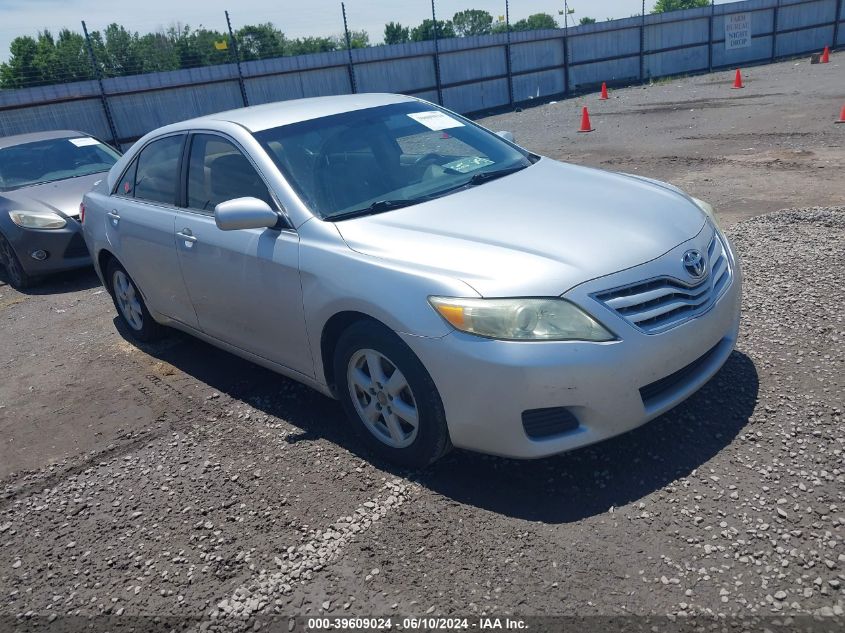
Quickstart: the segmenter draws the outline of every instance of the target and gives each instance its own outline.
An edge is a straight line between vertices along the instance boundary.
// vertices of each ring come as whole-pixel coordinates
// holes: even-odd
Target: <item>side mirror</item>
[[[263,228],[272,228],[276,226],[279,220],[279,214],[275,211],[264,201],[251,197],[243,197],[222,202],[215,207],[214,216],[217,227],[224,231]]]
[[[515,139],[513,133],[509,131],[500,131],[496,133],[496,134],[507,141],[508,141],[515,144]]]

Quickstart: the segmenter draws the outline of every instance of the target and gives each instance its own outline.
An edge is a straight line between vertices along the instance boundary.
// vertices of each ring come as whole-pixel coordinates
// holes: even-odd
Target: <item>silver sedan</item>
[[[84,200],[83,232],[97,269],[130,333],[143,342],[161,335],[163,326],[178,328],[339,399],[364,441],[380,456],[408,466],[428,465],[454,446],[510,457],[536,458],[584,446],[635,428],[683,401],[716,374],[735,346],[739,321],[741,272],[728,240],[717,227],[710,207],[669,185],[634,176],[590,169],[538,156],[456,114],[419,99],[394,95],[353,95],[276,103],[212,115],[158,129],[138,141]]]

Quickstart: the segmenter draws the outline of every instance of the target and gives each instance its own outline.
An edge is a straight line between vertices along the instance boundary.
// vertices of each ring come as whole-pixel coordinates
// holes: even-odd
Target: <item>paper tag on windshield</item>
[[[462,174],[477,170],[495,163],[494,161],[481,157],[470,157],[462,158],[446,164],[442,165],[442,169],[446,169],[456,171]]]
[[[71,143],[78,147],[81,147],[95,145],[99,145],[99,141],[93,138],[87,137],[83,137],[81,138],[74,138],[68,139]]]
[[[460,127],[464,127],[464,124],[444,113],[437,111],[428,111],[430,112],[409,113],[408,116],[431,130],[437,131],[442,130]]]

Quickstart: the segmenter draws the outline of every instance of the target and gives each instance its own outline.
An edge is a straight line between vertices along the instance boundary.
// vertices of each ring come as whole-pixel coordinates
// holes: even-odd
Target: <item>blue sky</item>
[[[24,34],[33,35],[45,27],[55,32],[64,27],[80,31],[80,20],[85,19],[90,30],[100,29],[112,22],[117,22],[133,30],[147,32],[176,23],[205,26],[225,30],[224,10],[228,9],[235,27],[245,24],[270,21],[291,37],[307,35],[331,35],[342,31],[340,0],[151,0],[136,2],[93,0],[0,0],[0,60],[7,60],[9,44],[16,36]],[[367,30],[374,42],[382,40],[384,23],[392,20],[414,26],[430,15],[430,0],[345,0],[350,28]],[[590,16],[598,19],[627,17],[641,11],[641,0],[568,0],[569,7],[575,9],[575,18]],[[437,0],[438,18],[449,18],[457,11],[469,8],[486,9],[496,16],[504,13],[505,0]],[[563,8],[563,0],[511,0],[511,19],[515,21],[533,13],[544,12],[554,14],[562,24],[562,16],[557,16],[557,11]],[[646,0],[647,12],[656,0]]]

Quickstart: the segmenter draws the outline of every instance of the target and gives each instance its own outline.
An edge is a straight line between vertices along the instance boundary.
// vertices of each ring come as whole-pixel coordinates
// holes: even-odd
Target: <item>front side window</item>
[[[134,198],[143,200],[171,205],[175,205],[179,179],[179,160],[184,138],[183,134],[163,138],[152,142],[143,148],[138,157],[134,186]]]
[[[20,144],[0,149],[0,191],[7,191],[20,188],[108,171],[120,157],[119,153],[96,139],[84,136],[79,137],[51,139]]]
[[[325,117],[257,132],[255,136],[273,159],[306,204],[320,217],[330,220],[414,204],[530,166],[531,156],[485,130],[432,105],[420,102],[405,102]]]
[[[218,135],[206,134],[195,134],[192,139],[188,169],[187,206],[192,209],[211,212],[221,202],[243,197],[253,197],[262,200],[272,207],[273,203],[267,187],[252,164],[234,144]]]

